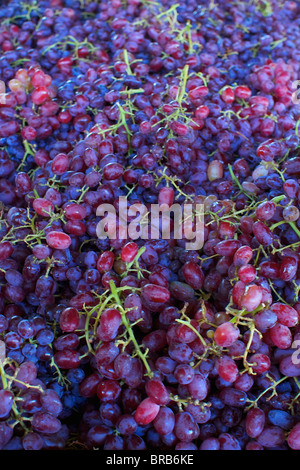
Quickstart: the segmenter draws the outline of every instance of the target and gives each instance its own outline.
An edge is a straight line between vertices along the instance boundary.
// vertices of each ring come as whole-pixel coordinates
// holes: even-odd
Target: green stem
[[[294,222],[283,220],[284,221],[280,221],[274,224],[270,227],[270,230],[272,230],[276,228],[281,225],[285,224],[289,224],[290,226],[295,232],[298,236],[300,239],[300,231],[297,226],[295,222]]]
[[[185,65],[182,72],[182,77],[180,87],[178,91],[176,99],[180,105],[181,105],[183,98],[186,92],[186,87],[188,76],[189,66],[187,65]]]
[[[207,347],[207,344],[203,338],[197,330],[196,328],[195,328],[187,321],[179,319],[176,319],[175,321],[186,326],[192,330],[197,336],[200,340],[204,346],[205,347]]]
[[[120,119],[120,125],[123,125],[125,128],[128,136],[128,140],[130,143],[130,137],[132,134],[127,125],[125,114],[125,112],[123,108],[122,107],[119,102],[117,102],[117,106],[118,106],[120,112],[120,116],[119,121]]]
[[[285,304],[287,304],[287,303],[278,293],[274,287],[274,286],[271,280],[269,278],[268,282],[272,290],[276,295],[281,302]]]
[[[288,222],[288,223],[298,236],[300,239],[300,231],[297,226],[295,222]]]
[[[295,135],[298,136],[299,132],[300,119],[299,119],[296,124],[295,129]]]
[[[146,247],[144,246],[140,248],[137,254],[133,260],[129,263],[127,265],[127,269],[122,275],[123,277],[126,276],[131,269],[134,264],[136,268],[139,272],[140,268],[138,262],[138,261],[142,254],[146,251]]]
[[[257,406],[258,401],[260,400],[262,396],[268,392],[269,390],[273,389],[273,396],[275,391],[277,385],[278,385],[290,377],[285,376],[281,378],[281,379],[274,383],[263,391],[255,400],[249,400],[251,403],[250,407],[249,405],[248,407],[246,411],[247,411],[254,406]]]
[[[281,196],[277,196],[271,199],[271,201],[275,203],[275,204],[279,202],[282,202],[280,201],[286,198],[286,196],[284,195],[279,195]]]
[[[144,89],[140,88],[138,89],[134,89],[122,90],[119,92],[121,96],[122,95],[131,95],[133,94],[144,93]]]
[[[0,359],[0,374],[3,385],[3,389],[9,388],[8,387],[8,383],[6,373],[5,373],[2,361]]]
[[[132,76],[133,75],[133,71],[132,73],[129,61],[128,54],[126,49],[123,49],[123,53],[124,59],[125,62],[127,67],[126,70],[127,74]]]
[[[34,156],[35,154],[33,145],[28,143],[28,141],[24,139],[23,142],[23,144],[25,148],[25,153],[23,158],[17,170],[20,171],[22,170],[26,162],[27,156],[29,155]]]

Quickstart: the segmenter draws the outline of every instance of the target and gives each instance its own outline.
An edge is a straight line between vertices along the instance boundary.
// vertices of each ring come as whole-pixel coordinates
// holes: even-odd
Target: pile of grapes
[[[274,450],[300,450],[300,212],[300,108],[297,87],[300,76],[300,1],[278,0],[2,0],[0,14],[0,446],[4,450]],[[114,206],[118,215],[120,197],[126,198],[128,206],[142,202],[150,212],[152,204],[202,205],[204,212],[204,245],[198,250],[187,249],[187,238],[176,239],[173,219],[170,238],[124,238],[119,229],[116,237],[99,238],[97,208],[104,203]]]

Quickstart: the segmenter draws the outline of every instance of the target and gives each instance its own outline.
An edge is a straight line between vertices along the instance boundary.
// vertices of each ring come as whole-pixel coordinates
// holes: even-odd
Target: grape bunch
[[[189,0],[101,0],[4,0],[0,13],[0,450],[6,450],[263,450],[300,450],[300,211],[300,109],[297,86],[300,81],[300,2],[284,0],[219,1]],[[160,218],[157,238],[146,226],[146,236],[135,238],[124,232],[122,198],[126,198],[128,224],[133,218],[130,208],[143,204],[145,218],[153,204],[203,207],[204,243],[200,249],[188,249],[188,237],[176,237],[176,218],[171,219],[170,238],[163,238]],[[114,236],[99,237],[99,206],[106,204],[114,207],[118,219]]]

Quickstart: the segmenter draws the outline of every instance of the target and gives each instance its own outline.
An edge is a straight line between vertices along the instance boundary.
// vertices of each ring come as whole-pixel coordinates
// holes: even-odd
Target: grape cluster
[[[254,0],[248,1],[158,0],[40,0],[6,0],[0,11],[0,331],[0,450],[102,449],[107,450],[300,450],[300,361],[297,348],[300,344],[300,216],[300,170],[299,137],[300,107],[294,85],[300,77],[300,5],[293,1]],[[124,238],[120,223],[115,237],[99,238],[97,208],[102,204],[113,205],[120,220],[122,215],[118,200],[125,196],[129,207],[142,203],[150,212],[152,204],[204,205],[204,244],[200,250],[187,249],[187,238],[176,239],[174,219],[170,238]]]

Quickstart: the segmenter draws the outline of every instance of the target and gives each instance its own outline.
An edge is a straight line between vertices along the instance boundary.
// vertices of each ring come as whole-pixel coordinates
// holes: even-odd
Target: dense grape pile
[[[1,83],[0,133],[0,449],[209,450],[300,450],[300,326],[299,321],[300,261],[300,146],[299,139],[300,109],[295,88],[300,77],[300,2],[279,0],[157,0],[2,0],[0,12],[0,77]],[[151,204],[204,204],[204,246],[198,250],[186,249],[187,239],[131,239],[98,237],[98,206],[105,203],[117,207],[121,195],[132,205],[142,202],[150,210]]]

